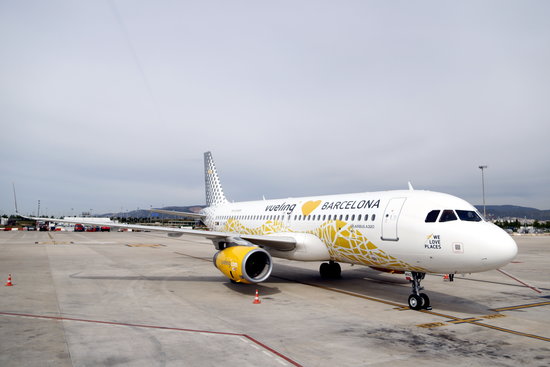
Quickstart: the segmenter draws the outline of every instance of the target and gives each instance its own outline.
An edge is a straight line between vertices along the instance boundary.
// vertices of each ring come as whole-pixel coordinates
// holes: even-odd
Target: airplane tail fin
[[[227,203],[227,200],[224,194],[211,152],[204,152],[205,176],[206,204],[208,206],[218,206],[216,205]]]

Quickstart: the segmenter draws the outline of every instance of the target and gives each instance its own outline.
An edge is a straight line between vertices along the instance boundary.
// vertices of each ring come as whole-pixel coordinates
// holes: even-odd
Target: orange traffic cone
[[[254,299],[253,304],[260,304],[261,302],[258,295],[258,290],[256,290],[255,298]]]
[[[445,281],[449,281],[449,275],[448,274],[444,274],[443,279]]]
[[[13,286],[11,276],[11,275],[10,273],[7,281],[5,285],[6,286]]]

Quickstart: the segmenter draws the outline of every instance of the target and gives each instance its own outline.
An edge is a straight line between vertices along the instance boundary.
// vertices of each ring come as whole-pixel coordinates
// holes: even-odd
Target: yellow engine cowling
[[[214,256],[214,264],[222,273],[235,282],[240,282],[249,284],[262,282],[270,276],[272,269],[272,261],[271,256],[268,252],[261,248],[256,246],[230,246],[218,252]]]

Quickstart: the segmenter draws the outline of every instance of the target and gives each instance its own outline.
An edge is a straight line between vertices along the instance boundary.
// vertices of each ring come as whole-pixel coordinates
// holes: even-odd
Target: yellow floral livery
[[[333,260],[395,270],[404,270],[404,269],[421,272],[426,270],[419,267],[415,267],[387,254],[370,241],[360,232],[344,221],[336,220],[331,220],[323,223],[314,230],[307,231],[307,233],[313,234],[320,238],[326,245],[330,255]],[[272,234],[284,232],[294,232],[281,221],[274,220],[267,221],[259,227],[253,228],[245,227],[239,220],[229,219],[224,227],[224,231],[243,234],[262,235]]]

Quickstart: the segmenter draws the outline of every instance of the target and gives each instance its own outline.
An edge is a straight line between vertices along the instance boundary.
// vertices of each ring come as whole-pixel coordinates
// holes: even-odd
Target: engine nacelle
[[[261,248],[256,246],[242,246],[230,246],[216,253],[213,260],[216,267],[225,275],[232,280],[236,282],[249,283],[247,284],[258,283],[264,281],[270,276],[273,265],[271,256],[268,252]]]

